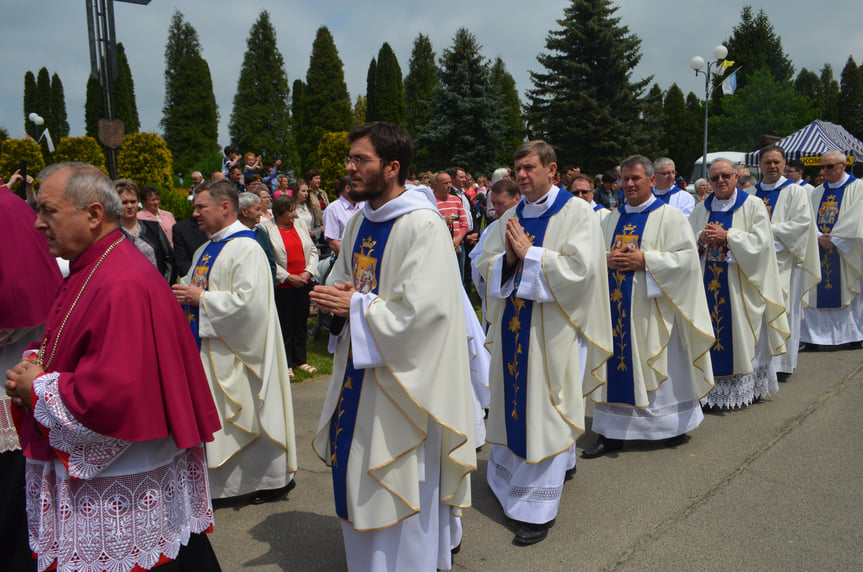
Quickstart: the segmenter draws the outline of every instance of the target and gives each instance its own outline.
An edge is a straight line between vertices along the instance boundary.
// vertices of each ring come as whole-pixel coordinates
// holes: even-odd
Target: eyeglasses
[[[721,179],[725,180],[729,180],[735,174],[731,173],[722,173],[720,174],[714,175],[709,177],[710,181],[713,182],[717,182]]]
[[[672,170],[670,171],[658,171],[657,170],[656,175],[668,176],[670,175],[672,176],[676,174],[676,171]]]
[[[842,163],[836,162],[838,163],[828,164],[822,164],[821,168],[824,169],[831,169],[837,166],[838,165],[845,165]]]
[[[351,157],[350,157],[345,158],[345,166],[347,167],[352,165],[356,168],[360,168],[363,164],[374,161],[383,161],[382,159],[378,158]]]

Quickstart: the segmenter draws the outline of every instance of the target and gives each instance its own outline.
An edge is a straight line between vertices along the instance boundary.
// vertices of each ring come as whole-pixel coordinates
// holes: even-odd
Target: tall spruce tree
[[[229,127],[232,142],[243,152],[251,152],[262,155],[265,163],[271,163],[277,159],[287,160],[291,145],[290,91],[283,57],[276,46],[276,34],[267,11],[263,10],[250,30],[243,62],[238,81]]]
[[[813,106],[817,110],[819,117],[821,112],[820,105],[820,80],[818,75],[813,72],[808,70],[804,67],[799,72],[793,83],[794,89],[797,94],[807,98],[811,101]]]
[[[403,82],[401,69],[395,54],[388,43],[384,42],[378,53],[376,69],[375,94],[375,106],[376,120],[405,125],[405,102]]]
[[[377,120],[377,100],[376,102],[377,89],[376,85],[377,79],[377,63],[376,58],[372,58],[367,72],[366,89],[367,115],[367,119],[369,122]]]
[[[441,86],[434,91],[431,98],[432,116],[418,140],[418,145],[429,151],[428,166],[436,170],[458,164],[474,174],[489,173],[498,166],[498,157],[503,146],[505,131],[504,118],[496,91],[490,80],[489,65],[480,52],[481,47],[474,36],[465,28],[460,28],[454,36],[452,46],[444,51],[440,59],[440,72]]]
[[[297,140],[302,139],[301,158],[304,171],[318,166],[317,149],[320,140],[324,133],[346,131],[351,128],[352,114],[351,101],[344,77],[343,64],[338,54],[332,35],[327,27],[323,26],[318,29],[313,45],[305,83],[306,91],[303,98],[307,116],[307,125],[302,133],[297,134]]]
[[[291,164],[297,177],[301,177],[305,174],[303,159],[309,152],[307,140],[303,135],[306,131],[309,121],[308,116],[308,112],[305,106],[305,99],[306,87],[303,79],[295,79],[292,85],[291,103],[292,123],[292,129],[294,136],[295,144],[292,150],[292,160]]]
[[[366,96],[358,95],[352,110],[353,125],[360,125],[368,122],[367,115],[367,100]]]
[[[50,132],[56,144],[58,143],[61,137],[68,137],[70,128],[68,121],[63,84],[59,78],[58,74],[54,73],[51,79],[50,102],[50,123],[46,118],[46,123],[50,124]]]
[[[39,137],[38,128],[29,118],[29,113],[39,113],[36,111],[37,99],[36,90],[37,90],[35,74],[28,70],[25,74],[24,81],[23,104],[23,112],[25,123],[25,131],[29,136],[35,140]]]
[[[841,74],[840,84],[839,107],[842,118],[840,122],[851,134],[858,138],[863,137],[863,74],[852,56],[849,57]]]
[[[98,121],[103,115],[102,108],[103,110],[101,88],[98,79],[89,74],[86,86],[85,115],[85,131],[86,135],[94,138],[98,138]]]
[[[507,69],[502,59],[497,57],[491,67],[490,72],[490,80],[499,100],[503,114],[503,123],[505,130],[503,138],[503,144],[500,149],[498,159],[498,164],[508,164],[515,150],[524,140],[525,130],[522,115],[522,107],[514,79]]]
[[[410,60],[408,73],[404,81],[406,118],[406,125],[408,131],[415,141],[430,119],[431,109],[431,94],[440,85],[438,68],[435,62],[435,55],[429,37],[420,33],[414,42]]]
[[[840,122],[841,119],[839,106],[840,88],[839,83],[834,77],[833,70],[831,64],[825,63],[820,73],[820,84],[819,95],[821,115],[821,119],[830,122]]]
[[[218,109],[213,90],[212,80],[208,64],[202,57],[200,40],[194,27],[184,19],[183,14],[176,10],[171,19],[165,51],[165,98],[161,123],[164,139],[172,153],[174,170],[178,172],[187,172],[199,158],[218,150]]]
[[[665,140],[665,129],[666,125],[663,106],[664,94],[658,84],[655,83],[641,101],[641,121],[639,122],[637,136],[634,142],[633,152],[655,159],[656,157],[668,155],[667,148],[664,144]]]
[[[619,163],[634,147],[640,118],[640,96],[653,77],[632,81],[632,71],[641,59],[641,40],[614,16],[618,9],[610,0],[572,0],[558,23],[560,29],[550,31],[546,40],[546,52],[537,57],[545,72],[530,72],[534,88],[528,91],[527,124],[532,137],[544,139],[556,148],[559,162],[583,165],[588,172],[602,172]]]
[[[676,169],[685,176],[689,175],[687,170],[701,154],[702,132],[697,111],[693,112],[687,105],[682,91],[675,82],[665,94],[663,105],[664,125],[664,136],[662,142],[666,154],[675,161]],[[697,101],[694,94],[690,95]]]
[[[126,133],[134,133],[140,130],[140,121],[137,108],[133,78],[123,44],[118,42],[117,47],[118,77],[114,84],[113,93],[115,116],[124,122]]]

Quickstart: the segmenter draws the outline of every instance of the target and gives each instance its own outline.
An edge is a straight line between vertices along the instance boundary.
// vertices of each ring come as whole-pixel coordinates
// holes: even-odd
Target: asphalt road
[[[602,458],[578,461],[576,476],[565,485],[560,511],[547,540],[531,547],[514,546],[505,517],[485,482],[487,446],[479,453],[478,470],[472,477],[473,508],[465,511],[463,548],[454,560],[454,570],[783,570],[863,570],[863,452],[860,445],[863,405],[863,350],[801,354],[799,368],[787,383],[780,384],[780,393],[745,409],[707,415],[702,425],[690,434],[685,444],[673,449],[642,442]],[[293,387],[300,470],[296,476],[297,486],[283,501],[257,506],[245,505],[216,509],[216,528],[210,539],[225,571],[346,570],[339,520],[334,515],[330,473],[310,447],[328,381],[320,378]],[[592,446],[595,436],[589,432],[578,442],[581,448]]]

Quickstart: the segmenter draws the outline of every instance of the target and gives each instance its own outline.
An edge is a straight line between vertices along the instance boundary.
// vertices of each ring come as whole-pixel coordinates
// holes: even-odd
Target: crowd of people
[[[278,163],[263,173],[260,156],[227,147],[223,172],[193,176],[193,217],[177,222],[159,206],[159,191],[127,179],[112,181],[91,165],[61,162],[42,171],[35,209],[0,185],[0,204],[9,217],[1,229],[23,246],[2,256],[0,346],[7,396],[0,409],[3,527],[15,569],[104,570],[220,568],[206,534],[213,526],[213,505],[278,501],[296,486],[297,454],[290,381],[294,369],[316,373],[305,352],[309,311],[328,313],[333,372],[313,441],[314,451],[331,470],[336,515],[341,519],[348,567],[353,570],[450,570],[463,536],[461,514],[471,503],[470,473],[477,470],[476,451],[489,444],[486,481],[515,529],[514,543],[527,546],[547,539],[566,483],[576,471],[576,440],[585,432],[587,399],[592,399],[594,444],[580,453],[588,460],[647,441],[682,446],[713,408],[743,408],[777,391],[796,369],[799,348],[858,347],[863,339],[863,188],[839,151],[825,154],[817,188],[805,185],[803,167],[775,144],[759,150],[761,180],[744,188],[750,170],[720,158],[688,192],[671,158],[632,155],[597,179],[558,163],[554,149],[542,140],[525,143],[514,152],[513,165],[473,179],[463,167],[412,174],[412,139],[395,124],[371,123],[351,129],[346,171],[331,202],[316,170],[293,182],[278,173]],[[475,288],[481,302],[480,321],[468,296]],[[31,281],[8,280],[11,268]]]

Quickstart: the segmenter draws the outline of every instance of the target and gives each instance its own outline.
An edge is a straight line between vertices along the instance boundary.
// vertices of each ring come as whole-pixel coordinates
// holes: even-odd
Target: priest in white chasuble
[[[611,320],[614,338],[614,355],[606,364],[607,383],[593,392],[594,407],[592,430],[600,436],[597,445],[583,452],[583,457],[592,458],[622,448],[625,440],[664,440],[669,447],[685,441],[685,434],[699,426],[703,418],[699,400],[713,389],[713,375],[709,351],[714,342],[712,325],[704,291],[696,241],[684,214],[653,195],[651,191],[655,179],[654,166],[648,158],[636,154],[621,163],[621,185],[627,202],[611,213],[603,222],[608,270],[608,290],[611,302]]]
[[[733,164],[725,159],[718,159],[711,165],[709,178],[713,194],[694,208],[689,220],[698,242],[704,276],[704,284],[716,341],[711,349],[715,388],[703,401],[707,406],[729,408],[746,406],[766,395],[778,392],[777,376],[772,364],[772,358],[785,352],[785,341],[790,335],[776,259],[773,235],[767,210],[762,201],[736,188],[737,176]]]
[[[271,273],[267,258],[254,233],[238,220],[239,204],[238,194],[233,184],[224,180],[208,182],[196,195],[194,214],[201,228],[209,233],[211,239],[195,251],[190,271],[174,289],[175,295],[185,311],[200,351],[200,355],[222,422],[222,428],[206,447],[211,493],[216,500],[250,494],[249,502],[256,504],[278,500],[292,487],[297,464],[292,402],[286,354],[276,311]]]
[[[514,542],[531,545],[544,539],[556,516],[566,475],[576,466],[575,441],[584,431],[585,396],[604,382],[600,369],[611,354],[611,335],[605,254],[599,220],[590,205],[553,185],[557,162],[553,149],[544,141],[533,141],[520,146],[515,154],[516,180],[524,198],[518,206],[506,212],[487,237],[477,266],[486,283],[487,320],[489,324],[487,342],[492,355],[489,375],[491,398],[486,440],[491,444],[487,480],[507,516],[520,524]]]
[[[785,381],[795,370],[797,361],[802,314],[802,299],[820,282],[820,268],[815,221],[812,210],[810,193],[783,175],[786,163],[784,150],[775,144],[761,149],[759,161],[763,179],[748,190],[764,202],[771,222],[780,280],[791,334],[786,344],[786,353],[773,358],[779,381]]]
[[[863,337],[863,282],[860,277],[863,272],[863,183],[852,174],[845,172],[845,153],[830,151],[822,159],[822,173],[827,180],[812,193],[811,198],[816,220],[821,271],[821,280],[804,300],[803,322],[801,326],[801,341],[812,346],[839,346],[858,347]]]
[[[452,554],[461,544],[461,511],[471,503],[470,473],[476,469],[471,379],[461,280],[452,240],[429,188],[404,188],[412,154],[411,137],[397,125],[376,122],[355,127],[349,134],[351,146],[347,167],[351,180],[351,197],[366,204],[346,225],[341,251],[325,286],[316,286],[310,296],[320,308],[338,317],[329,344],[334,353],[333,374],[313,443],[314,450],[331,469],[336,512],[341,520],[349,571],[452,569]]]

